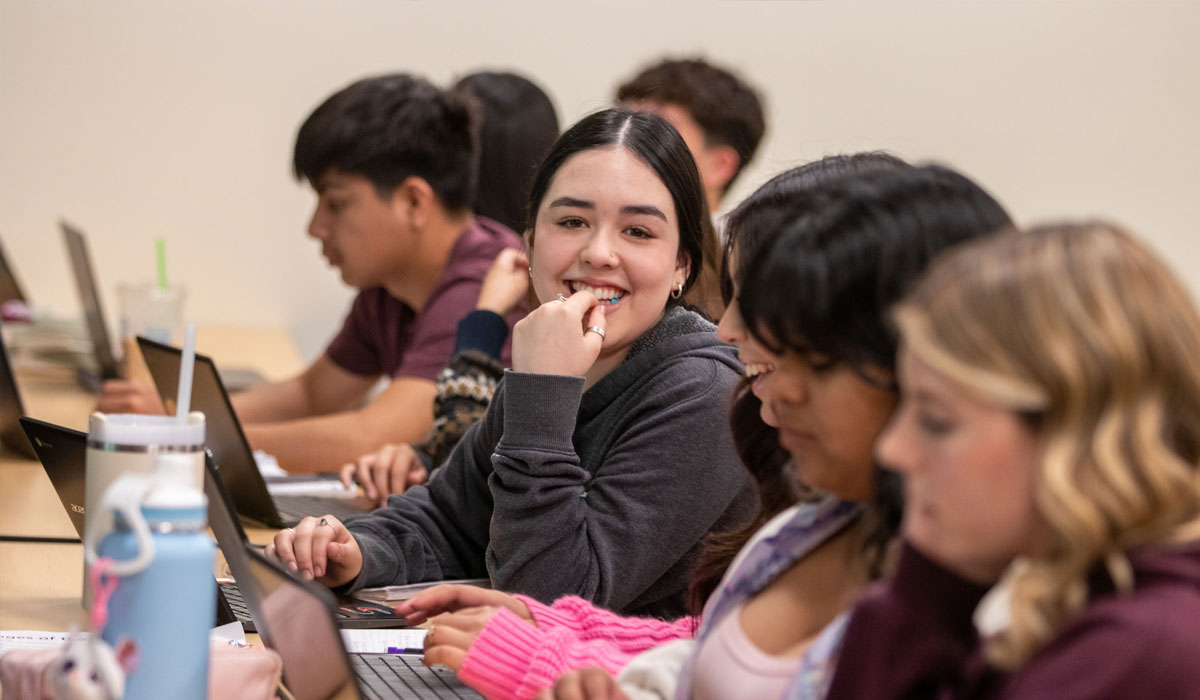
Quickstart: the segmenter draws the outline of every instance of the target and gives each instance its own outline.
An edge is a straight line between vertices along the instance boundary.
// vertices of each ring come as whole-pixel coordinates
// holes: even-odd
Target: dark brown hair
[[[739,158],[738,170],[726,185],[726,191],[740,172],[752,159],[765,131],[765,119],[761,101],[755,90],[728,70],[713,65],[700,58],[686,59],[668,59],[647,68],[618,88],[617,101],[622,103],[641,100],[677,105],[685,110],[702,129],[709,144],[733,147]]]

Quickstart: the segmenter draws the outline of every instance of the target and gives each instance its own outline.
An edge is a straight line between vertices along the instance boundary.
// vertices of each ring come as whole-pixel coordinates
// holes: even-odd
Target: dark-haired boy
[[[322,253],[340,272],[344,282],[360,290],[342,327],[322,355],[297,377],[256,387],[233,397],[233,404],[252,446],[274,455],[285,469],[296,471],[332,470],[390,442],[419,442],[432,425],[435,378],[451,357],[458,320],[474,308],[483,277],[500,249],[521,245],[517,235],[498,223],[472,215],[477,152],[473,115],[464,99],[413,76],[395,74],[359,80],[331,96],[311,113],[297,134],[293,162],[296,178],[309,181],[319,197],[307,233],[322,243]],[[115,404],[124,386],[111,385],[101,400],[101,410],[129,409]],[[380,377],[391,378],[388,386],[368,402],[363,403]]]
[[[710,211],[718,212],[722,198],[740,172],[752,159],[765,131],[764,110],[755,90],[731,72],[700,59],[690,59],[668,59],[646,68],[618,87],[616,101],[630,108],[657,113],[670,121],[681,134],[696,160]]]
[[[632,109],[656,113],[668,120],[679,132],[695,159],[710,212],[715,213],[721,209],[721,200],[741,171],[752,159],[765,131],[765,119],[762,104],[755,90],[731,72],[698,58],[690,59],[667,59],[648,67],[618,87],[615,101]],[[705,265],[687,300],[715,318],[720,316],[724,308],[719,285],[718,264],[720,247],[715,231],[705,243]]]

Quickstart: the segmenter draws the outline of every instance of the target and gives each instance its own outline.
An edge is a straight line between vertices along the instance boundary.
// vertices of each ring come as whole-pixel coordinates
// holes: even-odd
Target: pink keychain
[[[105,574],[114,562],[111,558],[100,558],[90,570],[91,587],[94,597],[90,615],[91,634],[84,639],[72,628],[66,646],[58,657],[46,668],[43,683],[43,692],[49,691],[53,700],[115,700],[124,696],[125,675],[137,666],[139,655],[136,643],[127,637],[119,640],[115,651],[100,636],[107,621],[108,601],[118,584],[118,580]]]

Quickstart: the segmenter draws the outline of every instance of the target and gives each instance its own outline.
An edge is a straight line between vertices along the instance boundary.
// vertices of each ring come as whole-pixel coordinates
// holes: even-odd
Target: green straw
[[[159,288],[165,292],[168,288],[166,272],[165,251],[165,240],[161,237],[157,237],[156,242],[157,274],[157,280]]]

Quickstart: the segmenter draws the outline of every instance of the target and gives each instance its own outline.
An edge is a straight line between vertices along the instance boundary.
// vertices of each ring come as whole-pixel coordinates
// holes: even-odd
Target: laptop
[[[233,409],[227,392],[212,360],[197,352],[194,365],[191,409],[203,412],[206,418],[206,444],[221,467],[222,480],[230,492],[237,513],[272,527],[290,527],[304,517],[330,514],[341,519],[372,510],[374,504],[363,496],[350,498],[310,495],[272,495],[256,463],[251,449]],[[172,406],[177,392],[182,351],[178,348],[138,336],[137,343],[165,406]],[[297,480],[313,480],[308,476],[299,476]]]
[[[103,381],[120,378],[120,366],[109,335],[107,323],[97,288],[96,278],[85,236],[79,229],[64,221],[59,222],[67,248],[85,316],[85,324],[93,346],[98,371],[81,369],[78,376],[82,386],[93,393],[99,393]],[[222,374],[223,380],[235,389],[244,389],[265,381],[264,377],[255,370],[237,368],[228,370]]]
[[[221,470],[211,457],[206,462],[205,491],[209,503],[208,514],[209,525],[236,581],[244,582],[253,580],[253,574],[244,551],[255,547],[249,543],[221,479]],[[343,628],[376,628],[408,626],[404,617],[388,606],[349,597],[340,597],[334,612],[337,625]],[[238,600],[254,594],[253,586],[244,586]]]
[[[81,541],[85,532],[86,456],[86,433],[30,418],[21,418],[21,426],[37,454]],[[217,582],[217,625],[240,621],[247,631],[254,631],[253,622],[238,585],[226,582]],[[213,521],[213,498],[206,470],[205,491],[210,503],[209,520]],[[215,468],[207,458],[206,465],[209,471]]]
[[[420,654],[395,654],[347,653],[335,623],[333,612],[334,601],[329,591],[318,585],[295,578],[279,565],[253,550],[246,550],[254,581],[254,593],[249,599],[259,633],[265,644],[279,653],[282,659],[284,681],[297,700],[389,700],[395,698],[483,698],[480,694],[462,683],[450,669],[443,666],[429,667],[423,666]]]
[[[21,429],[19,421],[24,414],[24,411],[19,392],[3,341],[2,334],[0,332],[0,443],[16,454],[31,459],[37,458],[37,454]]]
[[[104,381],[120,378],[120,368],[108,331],[88,246],[83,234],[76,228],[65,221],[60,221],[60,226],[67,249],[84,313],[85,325],[92,343],[94,356],[97,366],[96,370],[81,369],[78,376],[83,386],[96,394]]]
[[[0,306],[6,302],[11,301],[27,302],[28,300],[23,291],[10,264],[7,262],[2,245],[0,248]]]

